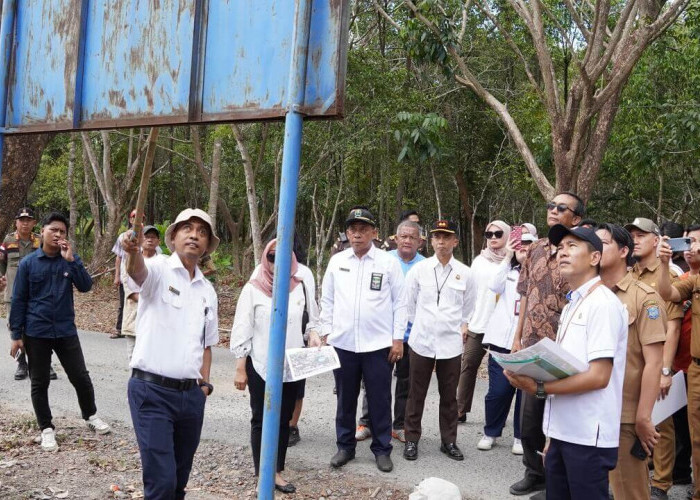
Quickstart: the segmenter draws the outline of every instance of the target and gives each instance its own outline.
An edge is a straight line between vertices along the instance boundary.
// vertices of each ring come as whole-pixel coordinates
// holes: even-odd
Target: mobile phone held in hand
[[[514,250],[518,250],[522,247],[522,242],[523,226],[511,226],[510,240],[513,244]]]
[[[691,242],[690,238],[686,237],[681,237],[679,238],[672,238],[666,241],[670,247],[673,252],[680,252],[689,251],[691,248]]]
[[[15,361],[19,361],[19,360],[22,355],[22,349],[18,349],[15,354],[14,357]]]
[[[644,449],[643,450],[642,444],[638,437],[637,437],[633,446],[629,452],[636,458],[643,461],[647,460],[648,456]]]

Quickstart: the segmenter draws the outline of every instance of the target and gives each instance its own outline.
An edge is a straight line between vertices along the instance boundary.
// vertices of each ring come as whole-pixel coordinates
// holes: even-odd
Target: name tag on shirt
[[[370,288],[372,290],[377,291],[381,290],[382,283],[383,279],[383,274],[381,273],[372,273],[371,277]]]
[[[169,288],[168,288],[170,292],[178,296],[180,295],[180,291],[173,287],[174,286],[169,286]]]
[[[514,315],[517,316],[519,315],[520,311],[521,299],[519,299],[515,301],[514,308]]]

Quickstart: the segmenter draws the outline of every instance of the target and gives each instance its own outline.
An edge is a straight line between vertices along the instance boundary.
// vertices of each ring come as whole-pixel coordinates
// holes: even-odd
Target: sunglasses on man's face
[[[484,235],[486,239],[491,239],[496,238],[494,239],[499,239],[503,236],[504,232],[502,231],[485,231]]]
[[[570,210],[573,212],[567,205],[563,203],[557,204],[553,202],[550,202],[546,204],[546,207],[549,212],[550,211],[556,208],[556,209],[558,213],[562,213],[566,211],[566,210]]]

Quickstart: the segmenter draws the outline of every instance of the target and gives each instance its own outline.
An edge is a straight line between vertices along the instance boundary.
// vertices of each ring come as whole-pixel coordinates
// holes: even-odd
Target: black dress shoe
[[[467,414],[465,413],[464,415],[460,416],[458,416],[458,423],[466,423],[467,419]]]
[[[294,446],[299,443],[300,439],[300,437],[299,430],[297,426],[290,426],[289,430],[289,434],[288,447],[290,447]]]
[[[376,461],[377,467],[380,471],[385,472],[391,472],[393,469],[393,463],[389,455],[376,455]]]
[[[287,484],[283,486],[281,485],[275,484],[275,490],[279,491],[286,494],[291,494],[296,492],[296,489],[294,485],[290,483],[287,483]]]
[[[350,461],[355,458],[355,450],[350,451],[346,450],[339,450],[332,458],[330,463],[333,468],[338,468],[343,466]]]
[[[58,378],[58,377],[52,366],[50,366],[50,380],[57,380]]]
[[[543,479],[536,478],[532,476],[528,475],[521,480],[515,483],[511,486],[509,491],[513,495],[519,496],[529,494],[541,490],[545,490],[545,483]]]
[[[445,443],[441,443],[440,451],[447,455],[450,458],[454,460],[460,461],[464,460],[463,454],[460,450],[455,443],[451,443],[447,444]]]
[[[20,363],[22,362],[18,363],[17,369],[14,375],[14,379],[17,380],[23,380],[27,378],[28,374],[28,365],[25,363]]]
[[[417,460],[418,450],[417,442],[410,441],[406,441],[404,450],[403,455],[406,460]]]

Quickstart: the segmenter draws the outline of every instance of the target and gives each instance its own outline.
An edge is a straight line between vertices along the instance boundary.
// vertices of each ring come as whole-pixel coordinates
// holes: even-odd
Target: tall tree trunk
[[[212,160],[212,167],[210,188],[208,208],[208,213],[212,220],[212,226],[216,227],[217,206],[218,202],[221,155],[222,142],[220,137],[215,138]]]
[[[262,251],[262,244],[260,222],[257,204],[257,199],[255,187],[255,179],[252,160],[247,147],[246,147],[242,133],[237,124],[232,124],[231,126],[237,145],[238,150],[241,155],[243,162],[246,186],[246,192],[250,217],[251,227],[251,234],[253,245],[254,262],[260,262]]]
[[[4,235],[11,227],[14,222],[14,216],[25,202],[28,191],[36,177],[44,149],[55,134],[50,132],[43,134],[17,135],[9,135],[5,136],[2,175],[0,186],[0,235]]]
[[[69,200],[69,223],[70,225],[68,235],[69,240],[73,248],[77,248],[76,235],[76,230],[78,211],[78,205],[75,191],[74,178],[76,155],[76,147],[74,135],[71,135],[68,166],[67,179],[67,188]]]

